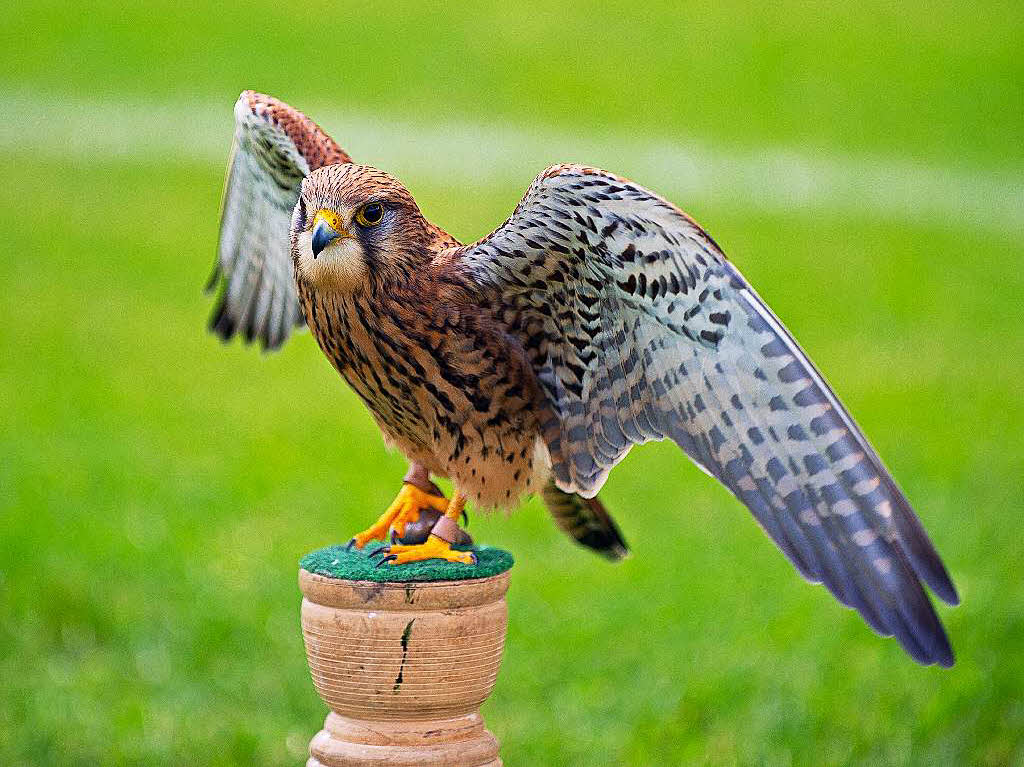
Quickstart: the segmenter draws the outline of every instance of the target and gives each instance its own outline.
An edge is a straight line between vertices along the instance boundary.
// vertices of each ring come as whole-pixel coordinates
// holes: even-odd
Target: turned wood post
[[[303,595],[301,621],[308,662],[315,688],[330,709],[322,730],[311,740],[308,767],[498,767],[501,763],[497,739],[485,728],[478,709],[494,687],[501,661],[507,625],[506,593],[509,582],[509,571],[478,578],[416,582],[378,582],[331,577],[300,569],[299,584]]]

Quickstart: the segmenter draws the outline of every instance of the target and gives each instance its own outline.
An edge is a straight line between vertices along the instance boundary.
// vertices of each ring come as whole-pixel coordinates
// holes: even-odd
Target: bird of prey
[[[952,665],[952,649],[922,582],[950,605],[959,601],[946,569],[903,494],[849,414],[794,339],[709,235],[678,207],[637,184],[603,170],[575,165],[554,165],[537,176],[510,217],[489,235],[466,246],[426,219],[404,184],[381,170],[357,163],[307,116],[276,99],[247,90],[235,105],[235,141],[223,203],[219,249],[211,284],[222,288],[210,325],[225,341],[238,334],[274,349],[304,322],[324,353],[369,409],[387,441],[405,454],[411,464],[395,503],[350,545],[391,539],[376,552],[391,565],[432,558],[473,564],[473,554],[452,547],[465,503],[512,508],[524,494],[539,493],[562,527],[583,544],[616,559],[627,552],[623,537],[596,496],[611,469],[638,443],[669,438],[743,503],[806,579],[820,582],[882,635],[893,636],[921,664]],[[396,541],[425,512],[437,517],[426,540],[408,545]],[[452,498],[443,497],[430,476],[451,478]]]

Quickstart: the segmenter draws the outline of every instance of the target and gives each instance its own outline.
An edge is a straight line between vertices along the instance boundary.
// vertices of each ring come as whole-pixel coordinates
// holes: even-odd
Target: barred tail
[[[620,560],[629,554],[628,547],[617,526],[598,498],[586,499],[576,494],[567,493],[558,488],[553,480],[549,480],[540,494],[558,526],[566,533],[582,545],[592,549],[613,561]]]

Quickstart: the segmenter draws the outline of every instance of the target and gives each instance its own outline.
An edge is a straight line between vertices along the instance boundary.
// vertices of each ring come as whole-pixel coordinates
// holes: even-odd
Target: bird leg
[[[454,550],[451,544],[456,541],[459,533],[458,520],[463,512],[466,500],[464,496],[455,490],[444,514],[435,524],[425,543],[410,545],[393,545],[383,547],[371,553],[371,556],[384,555],[378,566],[388,563],[395,565],[431,559],[439,559],[467,564],[477,564],[476,553]]]
[[[416,464],[412,464],[403,481],[403,485],[394,501],[372,526],[354,536],[348,544],[349,548],[353,546],[361,549],[371,540],[396,540],[404,535],[406,526],[417,521],[421,511],[427,508],[446,513],[450,505],[440,490],[430,480],[426,469]]]

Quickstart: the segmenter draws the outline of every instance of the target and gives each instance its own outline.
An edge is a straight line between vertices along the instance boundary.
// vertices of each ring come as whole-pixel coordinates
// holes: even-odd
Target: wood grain
[[[299,584],[303,593],[302,628],[310,670],[317,691],[331,709],[323,728],[311,741],[308,767],[494,767],[501,765],[496,738],[486,730],[478,708],[492,691],[500,668],[507,625],[506,594],[510,573],[472,580],[419,583],[379,583],[333,579],[300,570]]]

